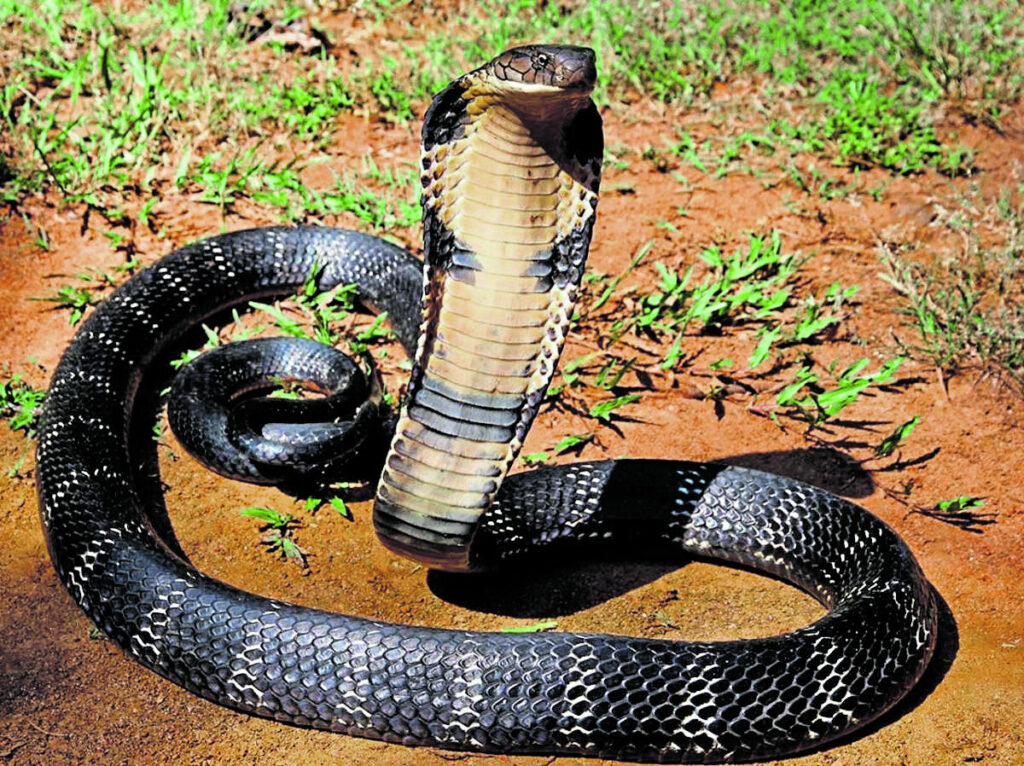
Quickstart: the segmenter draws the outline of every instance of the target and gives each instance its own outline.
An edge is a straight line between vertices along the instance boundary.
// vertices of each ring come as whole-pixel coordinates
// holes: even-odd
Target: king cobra
[[[890,709],[919,680],[933,652],[937,626],[936,597],[908,548],[888,526],[855,505],[804,483],[742,467],[660,460],[608,460],[542,468],[506,476],[548,388],[573,310],[594,222],[603,145],[600,116],[590,97],[596,79],[595,54],[585,47],[527,46],[510,50],[445,87],[428,108],[421,137],[425,264],[398,247],[359,233],[315,227],[276,227],[229,233],[181,248],[129,279],[82,324],[54,373],[39,431],[37,473],[41,512],[52,560],[61,581],[94,624],[135,661],[201,697],[251,715],[397,743],[502,753],[543,753],[676,762],[740,761],[791,754],[847,735]],[[823,618],[790,633],[752,640],[693,642],[575,633],[487,633],[393,624],[290,604],[241,591],[198,572],[152,518],[159,509],[159,479],[141,468],[131,449],[144,375],[188,329],[245,301],[291,294],[312,277],[320,291],[354,283],[362,303],[383,313],[414,362],[406,399],[396,423],[374,504],[374,527],[387,548],[443,570],[480,570],[592,540],[730,562],[781,578],[811,594],[829,610]],[[289,443],[339,442],[358,452],[366,443],[381,392],[361,383],[369,399],[347,419],[332,416],[324,423],[267,425],[268,448],[237,438],[190,413],[218,411],[186,384],[172,419],[188,451],[221,453],[249,447],[256,456],[222,460],[217,471],[259,479],[292,462],[283,452]],[[267,378],[259,346],[224,353],[242,358],[244,373],[213,373],[247,391]],[[280,365],[317,352],[275,344],[269,354]],[[335,364],[316,359],[298,367],[321,372]]]

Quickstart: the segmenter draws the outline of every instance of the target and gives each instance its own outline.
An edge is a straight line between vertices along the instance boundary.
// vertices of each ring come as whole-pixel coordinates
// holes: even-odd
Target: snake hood
[[[490,506],[520,448],[551,380],[567,331],[589,247],[597,201],[603,146],[601,118],[590,97],[596,80],[595,57],[591,49],[566,46],[526,46],[509,50],[458,79],[436,96],[426,114],[422,137],[422,195],[425,259],[423,320],[406,402],[378,489],[374,520],[379,537],[390,549],[433,567],[454,570],[475,568],[469,552],[480,515]]]

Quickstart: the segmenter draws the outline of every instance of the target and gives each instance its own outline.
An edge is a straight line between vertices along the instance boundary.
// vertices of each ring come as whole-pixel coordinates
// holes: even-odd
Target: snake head
[[[529,45],[508,49],[480,69],[489,71],[497,80],[514,85],[536,85],[588,94],[593,90],[597,77],[595,52],[590,48],[574,46]]]

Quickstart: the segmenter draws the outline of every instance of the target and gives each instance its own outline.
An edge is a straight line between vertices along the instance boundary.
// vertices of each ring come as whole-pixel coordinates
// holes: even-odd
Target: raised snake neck
[[[593,53],[587,49],[559,48],[556,54],[533,48],[509,52],[451,84],[435,98],[425,117],[422,138],[422,197],[426,267],[422,327],[403,412],[381,477],[374,509],[374,525],[383,543],[396,552],[434,568],[469,570],[473,534],[517,455],[550,383],[565,338],[590,242],[596,208],[603,149],[601,119],[589,96],[596,77]],[[556,87],[528,76],[548,68],[537,57],[558,61],[562,80]]]
[[[293,292],[315,271],[320,289],[355,282],[364,301],[382,311],[417,362],[406,419],[427,430],[443,421],[428,390],[452,401],[437,379],[493,396],[515,397],[516,409],[476,402],[487,418],[465,419],[467,434],[445,434],[448,444],[489,444],[476,429],[496,427],[494,412],[537,409],[526,391],[485,391],[434,372],[428,347],[445,347],[459,361],[467,338],[446,329],[458,303],[432,293],[438,277],[428,273],[425,330],[420,321],[421,265],[406,252],[366,235],[315,228],[270,228],[221,235],[178,250],[132,278],[95,311],[74,337],[55,372],[39,431],[37,474],[41,510],[52,560],[62,582],[92,621],[132,658],[198,695],[241,711],[282,721],[403,743],[497,752],[538,752],[671,761],[724,761],[779,756],[819,745],[855,730],[890,708],[916,683],[932,655],[937,622],[934,594],[906,546],[886,525],[852,504],[797,481],[740,468],[668,461],[605,461],[548,468],[511,476],[496,490],[476,489],[495,498],[470,537],[470,565],[496,564],[526,554],[597,539],[737,562],[778,576],[810,592],[831,610],[825,618],[789,634],[751,641],[687,642],[585,634],[490,634],[391,624],[274,601],[236,589],[201,574],[154,533],[160,482],[131,451],[132,412],[141,379],[152,360],[187,328],[245,300]],[[460,226],[457,213],[431,214],[427,193],[428,270],[443,270],[450,288],[489,276],[509,251],[478,253],[479,269],[430,242]],[[548,275],[526,274],[520,278],[572,282],[582,266],[570,241]],[[506,52],[491,65],[504,67],[541,54],[557,63],[561,48]],[[461,116],[436,134],[432,148],[460,141]],[[406,450],[413,459],[446,460],[424,440]],[[431,107],[459,113],[459,94],[449,87]],[[392,547],[424,547],[423,540],[390,539]],[[518,376],[492,374],[500,389]],[[389,502],[389,482],[383,481],[380,499]],[[500,471],[509,458],[489,458]],[[479,233],[469,225],[459,241]],[[515,343],[502,335],[501,349]]]

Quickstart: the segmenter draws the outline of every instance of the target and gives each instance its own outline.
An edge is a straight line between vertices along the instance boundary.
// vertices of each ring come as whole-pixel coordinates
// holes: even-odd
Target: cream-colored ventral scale
[[[573,92],[552,99],[552,88],[536,99],[525,92],[516,94],[514,109],[505,93],[473,93],[468,89],[465,127],[456,139],[424,149],[423,177],[425,217],[433,214],[455,240],[444,268],[428,263],[425,294],[425,317],[409,399],[402,413],[378,490],[375,521],[387,546],[439,568],[463,569],[468,566],[466,554],[471,533],[518,452],[557,362],[574,302],[577,280],[557,279],[552,249],[584,228],[595,212],[597,177],[561,151],[565,136],[550,133],[549,125],[564,126],[563,113],[589,105],[589,93]]]

